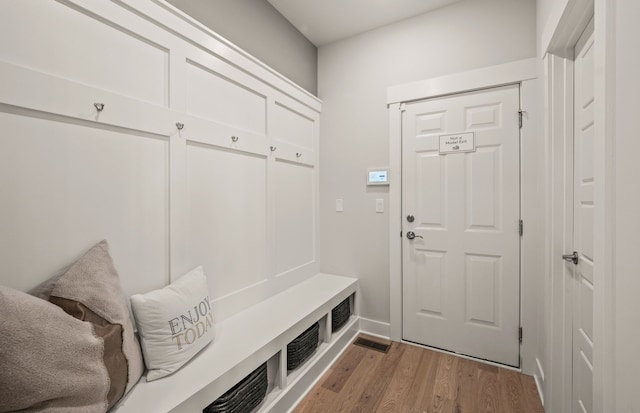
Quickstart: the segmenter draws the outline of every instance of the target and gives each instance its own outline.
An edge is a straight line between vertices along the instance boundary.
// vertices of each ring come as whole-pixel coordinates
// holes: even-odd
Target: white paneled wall
[[[189,249],[192,260],[202,263],[207,269],[207,273],[244,275],[233,277],[215,277],[211,286],[216,298],[226,295],[266,280],[267,276],[266,266],[267,226],[266,220],[267,190],[265,177],[267,158],[241,153],[237,153],[212,146],[189,144],[187,148],[189,216]]]
[[[315,228],[313,224],[313,217],[315,213],[314,176],[314,169],[305,165],[301,165],[288,161],[277,161],[274,168],[275,178],[275,275],[282,275],[295,268],[301,268],[316,261],[315,246]]]
[[[91,2],[71,0],[39,2],[37,8],[30,2],[2,2],[0,17],[0,150],[0,283],[26,291],[68,265],[101,238],[108,240],[127,295],[164,286],[198,264],[204,266],[221,320],[318,272],[318,146],[320,101],[231,44],[197,24],[162,1],[138,0]],[[93,103],[105,104],[101,111]]]
[[[3,264],[1,284],[27,290],[70,263],[95,242],[103,238],[109,239],[118,268],[123,269],[123,284],[126,291],[141,291],[162,286],[168,278],[168,146],[167,139],[146,136],[109,128],[96,128],[88,123],[71,122],[61,117],[1,106],[0,121],[3,132],[0,136],[0,188],[2,203],[0,218],[1,234],[0,260]]]

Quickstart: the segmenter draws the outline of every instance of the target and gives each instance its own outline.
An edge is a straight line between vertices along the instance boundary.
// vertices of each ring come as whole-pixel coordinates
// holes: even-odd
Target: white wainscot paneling
[[[262,94],[246,87],[215,70],[217,66],[224,65],[220,62],[216,62],[213,68],[207,67],[187,59],[187,112],[190,114],[264,136],[266,132],[266,114],[267,98]]]
[[[3,132],[0,136],[0,259],[3,268],[0,274],[0,284],[23,290],[29,289],[70,264],[96,242],[106,238],[110,243],[112,256],[127,295],[162,287],[169,279],[168,256],[168,140],[161,138],[128,134],[114,128],[96,128],[84,123],[64,123],[60,117],[46,116],[32,117],[33,112],[16,110],[16,114],[0,112]]]
[[[36,2],[26,1],[7,1],[2,3],[0,18],[0,59],[18,65],[59,77],[118,93],[163,106],[168,105],[168,50],[127,31],[105,23],[55,1]]]
[[[304,149],[315,150],[314,145],[314,121],[310,116],[302,114],[280,103],[276,103],[273,107],[273,123],[270,127],[270,135],[281,141],[291,144]]]
[[[281,274],[312,262],[315,260],[315,233],[314,229],[315,211],[315,201],[314,168],[307,166],[286,161],[276,161],[275,166],[275,252],[275,266],[276,274]]]
[[[189,204],[189,260],[193,266],[202,265],[208,277],[210,290],[214,299],[223,297],[266,280],[266,158],[216,147],[189,142],[187,148],[188,190]]]

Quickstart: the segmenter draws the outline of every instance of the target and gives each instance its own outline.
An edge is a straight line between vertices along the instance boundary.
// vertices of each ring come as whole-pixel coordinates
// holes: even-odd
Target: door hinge
[[[524,111],[520,110],[518,111],[519,123],[519,128],[522,128],[523,126],[523,115]]]
[[[519,235],[522,236],[523,236],[524,226],[522,218],[519,222]]]
[[[523,328],[521,327],[519,327],[519,333],[518,331],[519,337],[519,342],[522,343],[523,339]]]
[[[399,105],[399,109],[401,112],[405,112],[406,110],[406,103],[402,103]]]

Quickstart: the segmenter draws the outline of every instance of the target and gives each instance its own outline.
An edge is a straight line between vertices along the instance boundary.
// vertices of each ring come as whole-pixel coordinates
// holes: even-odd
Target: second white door
[[[592,21],[587,27],[575,47],[575,86],[574,173],[573,201],[574,205],[573,228],[573,241],[578,260],[575,264],[569,263],[573,277],[571,281],[573,307],[572,320],[573,338],[572,353],[573,357],[572,370],[573,391],[572,404],[572,413],[593,413],[592,404],[593,370],[593,316],[594,282],[593,274],[594,258],[594,151],[594,132],[595,128],[594,109],[594,41]]]
[[[512,366],[519,366],[520,286],[520,176],[519,85],[502,87],[444,97],[406,105],[403,120],[402,216],[403,224],[403,339]],[[446,145],[446,135],[462,134],[464,142]]]

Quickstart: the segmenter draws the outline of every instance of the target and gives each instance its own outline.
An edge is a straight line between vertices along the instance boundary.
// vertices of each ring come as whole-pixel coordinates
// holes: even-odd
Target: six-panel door
[[[403,118],[403,158],[402,183],[403,236],[408,230],[417,234],[415,239],[403,238],[403,339],[513,366],[519,366],[520,221],[519,132],[519,85],[513,85],[439,98],[407,105]],[[445,135],[462,134],[457,144]],[[441,147],[441,141],[449,140],[449,145]],[[409,223],[408,215],[416,217]]]

